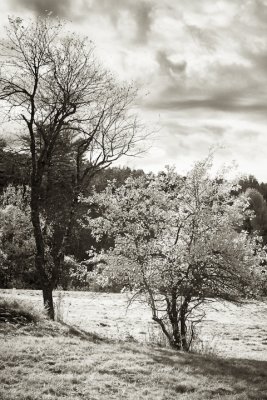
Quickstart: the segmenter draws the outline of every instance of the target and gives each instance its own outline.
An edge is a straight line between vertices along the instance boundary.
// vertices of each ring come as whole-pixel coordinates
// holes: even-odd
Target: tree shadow
[[[227,358],[227,359],[214,355],[204,355],[192,353],[186,353],[169,349],[151,347],[151,352],[144,348],[131,348],[129,345],[129,350],[135,353],[146,354],[153,362],[179,370],[184,369],[188,371],[188,367],[191,371],[192,375],[197,375],[205,377],[214,377],[220,381],[228,381],[232,379],[236,385],[235,392],[243,391],[244,387],[249,393],[249,399],[262,400],[267,400],[267,361],[263,361],[247,359]],[[243,389],[238,388],[238,383],[242,383]]]
[[[109,343],[109,344],[113,342],[112,340],[94,333],[88,332],[76,326],[72,325],[66,323],[61,321],[60,324],[68,329],[68,335],[80,338],[81,340],[85,340],[96,343]]]
[[[157,349],[151,356],[155,362],[170,366],[180,368],[181,366],[188,367],[197,374],[200,374],[204,376],[211,376],[221,378],[234,378],[235,381],[245,381],[249,387],[253,387],[254,390],[258,388],[262,392],[264,389],[266,396],[257,399],[267,399],[267,366],[267,361],[262,361],[250,359],[243,359],[231,358],[225,359],[218,356],[204,355],[189,353],[177,352],[166,349]]]

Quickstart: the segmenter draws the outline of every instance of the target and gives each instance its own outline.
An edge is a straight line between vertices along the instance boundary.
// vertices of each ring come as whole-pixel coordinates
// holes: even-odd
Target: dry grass
[[[0,333],[1,348],[0,365],[0,400],[56,400],[64,399],[109,400],[114,399],[145,400],[201,400],[215,399],[228,400],[267,400],[267,362],[259,361],[230,359],[226,360],[215,357],[181,353],[166,349],[131,343],[121,343],[102,340],[96,336],[58,323],[45,321]]]
[[[42,321],[47,318],[46,314],[43,308],[34,306],[33,302],[23,300],[17,297],[5,296],[1,295],[0,298],[0,323],[7,323],[23,325],[28,323]]]
[[[130,342],[104,338],[100,336],[63,323],[53,322],[41,317],[35,317],[29,324],[0,323],[0,400],[58,400],[62,399],[107,400],[115,399],[142,400],[207,400],[211,399],[230,400],[267,400],[267,361],[251,360],[231,358],[224,359],[212,354],[185,354],[168,349],[134,342],[133,336],[128,332]],[[34,316],[42,315],[30,305],[17,300],[15,302],[9,296],[1,303],[23,313],[25,309]],[[153,331],[149,333],[155,344],[161,339]],[[62,297],[60,307],[64,311]]]
[[[127,294],[122,294],[75,292],[63,292],[62,296],[59,292],[55,292],[56,308],[58,319],[87,331],[116,340],[130,340],[145,343],[164,344],[164,339],[157,325],[152,321],[149,309],[143,304],[133,303],[127,311]],[[252,302],[239,307],[231,304],[225,305],[219,303],[215,304],[216,309],[208,309],[206,317],[200,329],[199,340],[196,344],[196,350],[202,352],[211,354],[215,353],[225,357],[252,359],[262,361],[267,360],[267,302]],[[38,305],[42,304],[41,291],[24,291],[16,290],[18,300],[26,299]],[[10,296],[11,291],[6,291],[6,296]]]

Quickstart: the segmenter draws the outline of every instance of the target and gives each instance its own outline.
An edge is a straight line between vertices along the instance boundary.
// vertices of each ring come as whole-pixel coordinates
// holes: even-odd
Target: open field
[[[156,324],[152,322],[149,310],[144,304],[134,303],[127,309],[127,294],[94,293],[88,292],[63,292],[62,296],[55,292],[55,299],[64,322],[78,327],[87,332],[93,332],[101,336],[117,340],[135,340],[142,343],[161,342],[162,336]],[[205,319],[200,328],[199,336],[201,340],[197,344],[198,350],[202,350],[206,353],[215,353],[224,357],[231,357],[267,361],[267,302],[252,302],[241,306],[216,304],[216,308],[207,310]],[[40,291],[15,290],[16,296],[20,298],[30,300],[41,306],[42,300]],[[0,290],[0,294],[4,293],[8,296],[12,294],[12,290]]]
[[[110,400],[114,399],[123,400],[207,400],[211,399],[224,400],[267,400],[267,361],[262,361],[235,359],[222,359],[211,355],[187,354],[168,349],[139,344],[99,339],[95,336],[61,324],[48,321],[43,321],[36,324],[16,327],[0,324],[0,340],[1,344],[0,361],[0,400],[7,400]]]

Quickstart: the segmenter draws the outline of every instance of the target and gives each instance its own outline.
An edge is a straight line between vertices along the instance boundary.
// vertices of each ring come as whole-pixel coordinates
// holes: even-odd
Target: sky
[[[0,0],[0,18],[1,28],[8,23],[8,15],[24,17],[44,14],[48,11],[69,21],[71,29],[87,36],[95,44],[98,57],[120,80],[134,81],[139,90],[136,107],[140,120],[154,133],[147,153],[137,158],[124,159],[123,163],[133,168],[142,168],[146,171],[158,171],[166,165],[175,165],[180,173],[185,172],[197,160],[206,156],[211,147],[218,147],[215,158],[217,165],[235,160],[241,173],[254,175],[258,180],[267,182],[267,5],[267,0],[65,0]]]

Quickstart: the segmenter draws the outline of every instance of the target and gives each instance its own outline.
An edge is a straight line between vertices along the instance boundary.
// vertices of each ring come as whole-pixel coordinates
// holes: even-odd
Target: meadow
[[[165,339],[157,325],[152,321],[149,308],[143,303],[136,301],[129,306],[130,295],[126,293],[102,293],[70,291],[66,292],[55,291],[55,308],[59,319],[70,325],[109,339],[127,341],[135,341],[139,343],[165,345]],[[252,301],[239,306],[228,303],[214,303],[205,309],[206,315],[203,321],[198,328],[198,338],[195,344],[195,350],[199,352],[215,354],[225,357],[231,357],[267,361],[267,302]],[[41,291],[32,290],[1,290],[8,296],[14,294],[18,298],[32,301],[41,308],[42,304]]]
[[[132,306],[125,315],[126,294],[65,293],[64,299],[57,292],[58,312],[65,313],[64,320],[79,324],[82,328],[75,327],[69,323],[52,322],[44,318],[32,323],[14,325],[0,322],[0,400],[61,400],[65,399],[78,400],[108,400],[112,399],[139,400],[207,400],[211,399],[224,400],[267,400],[267,361],[264,355],[264,345],[256,335],[257,340],[246,354],[250,355],[250,360],[240,353],[238,357],[230,356],[231,348],[225,349],[225,356],[221,357],[206,346],[204,354],[179,352],[148,342],[159,339],[155,333],[145,334],[145,329],[150,322],[148,310],[138,305]],[[263,302],[244,306],[238,311],[233,308],[225,314],[222,310],[212,311],[209,315],[208,325],[218,332],[223,328],[229,330],[224,343],[240,344],[243,340],[243,330],[249,330],[249,324],[253,325],[253,320],[248,321],[245,328],[246,312],[256,318],[255,310],[258,310],[257,318],[261,324],[255,329],[266,334],[264,319],[266,315],[266,306]],[[30,299],[37,307],[41,305],[40,292],[17,291],[16,295],[8,293],[4,294],[5,299],[15,297],[22,306],[24,299]],[[230,337],[237,328],[241,329]],[[258,354],[258,360],[252,358]],[[239,335],[239,340],[234,339]]]

